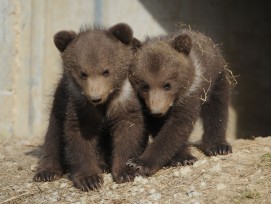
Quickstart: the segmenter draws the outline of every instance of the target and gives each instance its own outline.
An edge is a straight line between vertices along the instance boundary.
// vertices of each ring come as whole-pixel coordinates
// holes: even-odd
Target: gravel
[[[234,153],[226,156],[207,157],[195,148],[192,147],[192,152],[199,160],[192,166],[183,166],[172,168],[164,168],[151,177],[146,178],[139,176],[132,183],[118,184],[114,183],[110,174],[104,174],[104,185],[99,191],[83,192],[74,188],[71,182],[66,176],[56,181],[48,183],[35,183],[32,180],[40,152],[40,148],[41,138],[0,138],[0,203],[74,203],[79,204],[96,203],[113,204],[130,203],[142,204],[151,203],[194,203],[270,203],[271,199],[271,137],[263,138],[259,137],[254,140],[232,140],[233,149]]]

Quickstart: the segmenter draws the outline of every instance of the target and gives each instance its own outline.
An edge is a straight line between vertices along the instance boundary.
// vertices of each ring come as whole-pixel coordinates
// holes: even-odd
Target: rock
[[[200,202],[196,200],[191,200],[191,203],[194,204],[200,204]]]
[[[250,151],[246,149],[242,151],[245,153],[250,153]]]
[[[203,180],[200,184],[201,189],[202,188],[205,188],[206,186],[206,182],[203,182]]]
[[[80,198],[80,200],[81,204],[87,204],[88,203],[87,200],[87,196],[84,196]]]
[[[184,166],[186,167],[181,168],[180,172],[182,175],[186,175],[191,172],[191,168],[188,166]]]
[[[226,185],[222,183],[218,183],[220,184],[217,184],[216,188],[218,191],[222,190],[226,188]]]
[[[186,195],[189,197],[193,197],[201,195],[200,194],[200,193],[193,190],[188,190],[190,191],[186,192]]]
[[[51,194],[50,199],[52,202],[55,202],[59,200],[60,198],[58,192],[55,192]]]
[[[216,162],[220,160],[220,158],[218,157],[211,157],[211,161],[212,160]]]
[[[118,188],[118,185],[115,183],[113,183],[111,187],[112,190],[113,188],[113,190]]]
[[[173,194],[173,196],[174,198],[178,198],[182,197],[182,194],[180,193],[177,193]]]
[[[146,190],[144,188],[140,188],[139,187],[138,192],[142,193]]]
[[[262,171],[262,169],[258,169],[260,170],[256,171],[256,174],[260,174]]]
[[[218,164],[214,166],[209,170],[212,172],[220,172],[221,170],[220,164]]]
[[[180,173],[179,175],[179,171],[174,171],[173,174],[173,176],[178,177],[179,177]]]
[[[17,169],[18,170],[20,171],[24,169],[23,168],[22,166],[18,166]]]
[[[48,182],[44,182],[40,184],[42,185],[41,186],[44,188],[48,188],[49,184]]]
[[[60,188],[63,188],[67,186],[67,184],[65,183],[61,183],[60,186]]]
[[[153,194],[157,191],[154,189],[150,189],[149,192],[149,194]]]
[[[142,199],[142,200],[139,201],[139,204],[151,204],[153,203],[147,200]]]
[[[161,194],[159,193],[155,193],[151,195],[148,197],[152,200],[157,201],[161,199]]]
[[[113,181],[112,176],[109,174],[104,174],[104,182],[107,183],[112,183]]]
[[[204,159],[205,160],[200,160],[196,161],[193,165],[193,167],[198,167],[203,165],[207,163],[208,161]]]
[[[194,186],[189,187],[191,188],[186,192],[186,195],[189,197],[193,197],[201,195],[202,194],[196,191]]]
[[[144,185],[148,183],[149,182],[147,178],[143,178],[142,176],[139,176],[135,178],[135,182],[140,183],[142,183]]]
[[[28,188],[29,188],[34,184],[30,183],[27,183],[26,186]]]
[[[2,160],[2,162],[5,158],[5,156],[4,155],[0,153],[0,160]]]

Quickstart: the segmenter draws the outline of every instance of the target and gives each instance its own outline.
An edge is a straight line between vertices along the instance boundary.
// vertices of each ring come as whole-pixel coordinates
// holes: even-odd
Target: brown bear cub
[[[54,37],[54,42],[61,54],[64,72],[55,93],[49,124],[43,148],[43,155],[39,163],[38,170],[34,177],[34,181],[51,181],[58,178],[65,172],[69,172],[74,185],[84,191],[93,190],[99,188],[103,182],[101,173],[109,168],[115,181],[120,183],[134,180],[135,172],[126,166],[126,160],[141,155],[145,143],[144,134],[144,122],[141,105],[128,79],[128,70],[134,58],[134,46],[139,43],[133,36],[131,28],[125,24],[118,24],[108,29],[85,29],[77,34],[72,31],[60,31]]]
[[[191,155],[187,146],[187,140],[193,129],[197,119],[201,117],[203,122],[204,132],[200,148],[206,155],[210,156],[219,154],[224,155],[232,152],[232,148],[227,142],[225,137],[228,115],[228,109],[230,97],[230,86],[228,69],[226,69],[226,63],[218,47],[207,37],[200,33],[192,31],[188,29],[183,30],[164,37],[160,37],[152,39],[147,39],[137,53],[137,58],[134,66],[132,66],[129,76],[132,85],[137,92],[140,99],[144,107],[144,112],[148,133],[154,137],[154,141],[148,146],[140,157],[129,160],[126,164],[139,173],[145,175],[151,175],[165,165],[192,164],[196,161],[195,157]]]

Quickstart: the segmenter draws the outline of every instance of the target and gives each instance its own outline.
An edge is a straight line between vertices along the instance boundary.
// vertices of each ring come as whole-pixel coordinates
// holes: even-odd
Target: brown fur
[[[125,166],[126,161],[130,158],[139,156],[143,149],[145,142],[144,137],[144,128],[141,104],[132,88],[128,79],[128,71],[133,59],[135,47],[138,41],[132,37],[132,30],[127,24],[117,24],[108,30],[104,29],[86,29],[77,34],[71,31],[62,31],[56,34],[54,38],[56,46],[61,53],[64,71],[63,76],[56,90],[49,125],[45,139],[43,156],[39,163],[38,171],[34,177],[34,181],[50,181],[60,177],[63,172],[68,171],[75,186],[85,191],[95,189],[100,187],[103,181],[101,174],[104,170],[110,169],[114,180],[118,183],[132,181],[135,176],[135,172]]]
[[[219,50],[210,39],[200,33],[189,30],[184,30],[167,36],[147,40],[142,46],[137,55],[137,60],[130,73],[130,79],[142,102],[144,109],[148,133],[155,137],[153,142],[147,147],[142,155],[127,162],[130,167],[137,170],[139,174],[151,175],[165,165],[188,164],[192,164],[196,161],[195,157],[191,155],[187,146],[187,140],[193,129],[196,121],[198,117],[202,117],[204,129],[204,133],[200,147],[206,155],[227,154],[231,152],[231,146],[226,142],[225,133],[228,116],[228,107],[230,96],[230,85],[227,79],[228,73],[225,67],[226,64]]]

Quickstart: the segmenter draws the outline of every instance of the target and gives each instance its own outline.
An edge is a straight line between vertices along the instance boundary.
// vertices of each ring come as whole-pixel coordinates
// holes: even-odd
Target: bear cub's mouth
[[[165,114],[159,113],[151,113],[152,116],[157,117],[161,117]]]
[[[102,100],[102,98],[98,98],[100,99],[92,99],[91,102],[95,104],[99,104]]]

